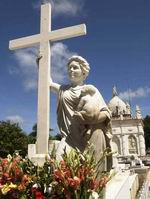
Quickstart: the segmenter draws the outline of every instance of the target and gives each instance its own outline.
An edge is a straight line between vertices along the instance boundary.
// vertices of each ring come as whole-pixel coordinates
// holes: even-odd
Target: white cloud
[[[136,90],[132,90],[130,89],[126,91],[120,93],[119,95],[122,99],[127,100],[135,98],[145,97],[150,94],[150,87],[142,87],[144,88],[141,87]]]
[[[15,59],[18,63],[18,68],[14,67],[14,69],[9,71],[12,74],[16,74],[16,73],[22,76],[24,88],[27,90],[29,90],[37,88],[38,70],[38,68],[36,62],[38,51],[36,48],[29,48],[25,49],[18,50],[14,53],[14,57]],[[53,44],[51,48],[51,53],[52,67],[51,69],[52,73],[52,77],[55,82],[57,82],[61,83],[65,82],[67,77],[66,70],[66,66],[68,58],[72,57],[71,56],[77,54],[70,51],[69,50],[67,46],[60,42]],[[11,72],[14,71],[16,72]]]
[[[67,46],[60,42],[57,42],[59,43],[55,43],[52,47],[51,49],[52,55],[52,77],[54,81],[61,83],[65,82],[67,78],[67,74],[66,71],[67,67],[66,66],[68,58],[69,58],[74,55],[75,55],[77,54],[70,51],[69,50]]]
[[[6,120],[8,120],[13,123],[19,123],[17,124],[22,125],[24,121],[22,117],[17,115],[13,115],[15,116],[8,116],[7,115]]]
[[[36,64],[37,50],[36,48],[26,48],[28,49],[23,49],[15,51],[14,56],[15,60],[18,62],[18,66],[19,66],[16,70],[16,66],[14,71],[15,71],[16,74],[17,69],[19,74],[22,75],[23,81],[24,86],[26,90],[35,89],[37,86],[37,76],[38,68]]]
[[[55,16],[63,15],[66,16],[66,15],[69,16],[78,16],[81,12],[83,9],[84,4],[84,0],[75,0],[77,1],[71,0],[43,0],[43,3],[51,3],[52,7],[52,12],[54,15]],[[41,1],[38,1],[34,6],[35,8],[40,7]]]

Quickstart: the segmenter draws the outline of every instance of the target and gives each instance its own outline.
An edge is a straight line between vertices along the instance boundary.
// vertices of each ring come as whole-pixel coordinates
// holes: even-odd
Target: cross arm
[[[56,41],[70,38],[78,36],[85,35],[86,33],[86,26],[85,24],[81,24],[81,25],[72,26],[72,27],[63,28],[58,30],[52,31],[49,35],[49,40],[54,41]]]
[[[84,24],[80,24],[82,25],[78,25],[70,27],[64,28],[47,33],[49,34],[45,34],[42,36],[41,34],[37,34],[32,36],[29,36],[13,40],[12,39],[9,43],[9,49],[12,50],[13,50],[21,48],[29,47],[36,44],[40,43],[43,40],[57,41],[59,40],[66,39],[78,36],[85,35],[86,33],[86,25]]]
[[[16,49],[28,47],[39,43],[41,38],[39,33],[38,35],[37,33],[37,35],[29,36],[13,40],[9,41],[9,48],[10,50],[14,50]]]

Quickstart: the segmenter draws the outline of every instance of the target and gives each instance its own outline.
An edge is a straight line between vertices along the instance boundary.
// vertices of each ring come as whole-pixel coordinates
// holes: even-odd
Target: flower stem
[[[75,199],[79,199],[78,194],[76,189],[75,192]]]

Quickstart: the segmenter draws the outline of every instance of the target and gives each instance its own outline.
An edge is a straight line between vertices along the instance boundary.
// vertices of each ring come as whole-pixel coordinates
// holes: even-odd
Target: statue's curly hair
[[[68,67],[72,61],[74,61],[78,62],[80,66],[82,71],[83,71],[83,76],[84,74],[85,78],[88,76],[90,69],[89,63],[82,57],[80,56],[74,55],[76,56],[71,56],[73,57],[69,58],[67,65]]]

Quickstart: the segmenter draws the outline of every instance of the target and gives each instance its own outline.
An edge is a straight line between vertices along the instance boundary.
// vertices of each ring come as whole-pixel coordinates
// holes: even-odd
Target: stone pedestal
[[[28,147],[28,157],[34,164],[39,166],[43,166],[43,165],[47,156],[48,157],[50,156],[47,154],[37,154],[36,151],[36,144],[29,144]]]
[[[31,160],[34,164],[35,165],[41,166],[42,167],[43,166],[46,159],[46,158],[50,158],[49,157],[48,153],[47,155],[41,154],[35,154],[32,158],[31,156]]]
[[[124,172],[116,174],[117,175],[113,177],[112,180],[107,183],[105,191],[104,199],[135,199],[135,197],[139,188],[138,178],[137,174],[133,174],[131,175],[129,171],[125,172]]]
[[[28,158],[31,160],[32,157],[35,156],[36,152],[36,144],[28,144]]]
[[[37,144],[29,144],[28,147],[28,158],[36,165],[43,166],[44,163],[46,158],[50,158],[50,156],[49,156],[51,153],[54,147],[55,147],[56,152],[57,151],[60,141],[56,140],[49,140],[48,145],[48,153],[46,154],[37,154],[36,145]]]

